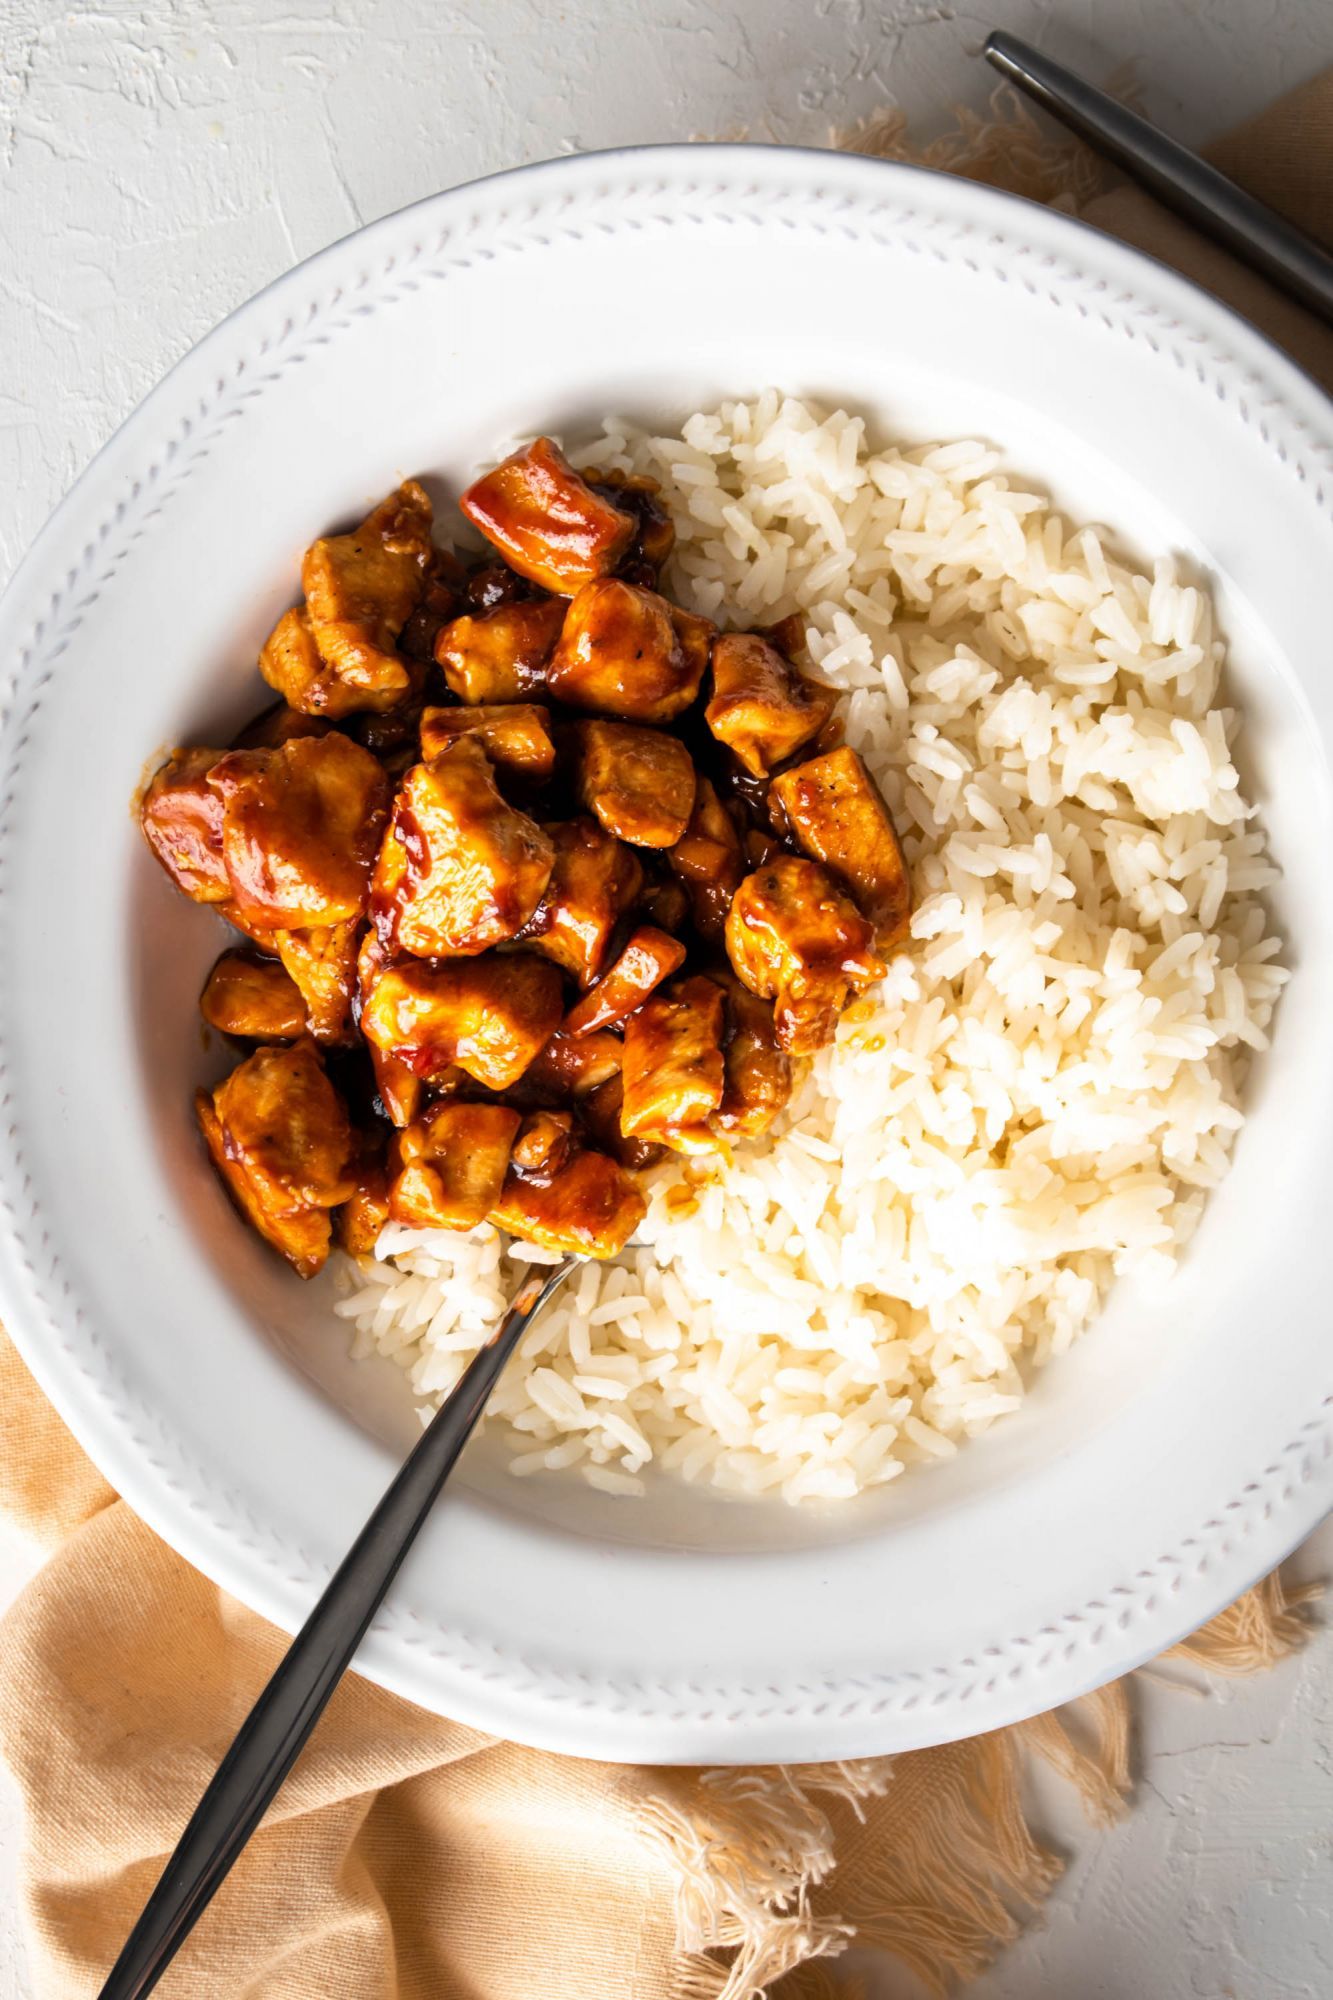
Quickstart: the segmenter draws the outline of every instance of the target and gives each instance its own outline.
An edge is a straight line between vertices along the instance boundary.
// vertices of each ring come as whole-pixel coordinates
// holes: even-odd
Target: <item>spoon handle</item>
[[[100,2000],[138,2000],[152,1990],[244,1847],[317,1722],[479,1418],[498,1377],[531,1320],[582,1259],[571,1256],[527,1281],[488,1345],[480,1351],[408,1456],[255,1704],[205,1792],[101,1991]]]

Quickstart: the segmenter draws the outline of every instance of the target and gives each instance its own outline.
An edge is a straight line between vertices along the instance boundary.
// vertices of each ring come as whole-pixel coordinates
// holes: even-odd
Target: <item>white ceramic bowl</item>
[[[1294,970],[1230,1175],[1166,1298],[1146,1303],[1123,1288],[1080,1348],[1044,1373],[1022,1411],[945,1467],[827,1513],[724,1502],[664,1483],[646,1502],[612,1500],[575,1485],[508,1482],[484,1439],[474,1446],[362,1650],[363,1670],[421,1703],[510,1736],[576,1753],[661,1760],[819,1759],[900,1748],[992,1727],[1067,1698],[1147,1656],[1220,1607],[1310,1529],[1330,1501],[1328,1220],[1333,1139],[1333,827],[1330,810],[1330,424],[1322,396],[1252,331],[1173,275],[1071,221],[958,180],[827,154],[726,146],[569,159],[442,195],[351,236],[273,285],[198,346],[103,451],[42,535],[0,612],[9,694],[0,821],[0,1080],[7,1135],[0,1175],[0,1309],[41,1382],[105,1473],[141,1515],[199,1568],[284,1627],[300,1621],[414,1432],[400,1375],[386,1364],[351,1365],[326,1281],[302,1288],[236,1220],[204,1161],[191,1123],[191,1090],[206,1070],[194,1004],[220,928],[173,892],[138,839],[128,801],[145,760],[177,742],[219,740],[256,706],[255,648],[292,591],[300,549],[410,472],[434,474],[445,498],[517,430],[589,431],[608,410],[671,422],[717,398],[773,384],[861,409],[896,436],[984,435],[1079,515],[1108,522],[1140,554],[1178,548],[1210,578],[1231,640],[1251,786],[1286,874],[1277,904]]]

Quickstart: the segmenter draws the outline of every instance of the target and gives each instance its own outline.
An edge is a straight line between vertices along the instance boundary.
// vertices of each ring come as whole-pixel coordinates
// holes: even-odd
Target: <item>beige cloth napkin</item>
[[[629,2000],[747,2000],[776,1986],[784,2000],[845,1994],[835,1955],[851,1936],[892,1949],[934,1988],[978,1972],[1053,1884],[1061,1864],[1031,1837],[1018,1798],[1024,1758],[1040,1754],[1078,1785],[1095,1823],[1124,1808],[1130,1709],[1123,1684],[1015,1729],[893,1760],[756,1772],[677,1772],[558,1759],[495,1741],[349,1678],[338,1692],[276,1805],[159,1989],[166,2000]],[[88,1463],[0,1335],[0,1509],[51,1548],[46,1565],[0,1624],[0,1745],[23,1794],[27,1822],[22,1884],[38,2000],[92,1997],[206,1782],[287,1640],[218,1590],[151,1535]],[[1333,72],[1281,102],[1217,150],[1226,169],[1313,230],[1327,229],[1333,150]],[[1333,334],[1127,189],[1092,200],[1088,217],[1193,273],[1278,336],[1312,373],[1333,384]],[[1054,145],[1012,107],[993,124],[965,123],[934,161],[1048,199],[1090,195],[1097,174],[1084,154]],[[1299,1597],[1271,1578],[1177,1652],[1218,1672],[1250,1671],[1299,1643]],[[855,141],[873,151],[903,151],[901,129],[890,120]]]

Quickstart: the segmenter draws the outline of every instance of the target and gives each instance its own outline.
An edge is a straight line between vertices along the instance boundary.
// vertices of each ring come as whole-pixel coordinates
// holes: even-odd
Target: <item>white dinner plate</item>
[[[611,1758],[730,1761],[823,1759],[904,1748],[994,1727],[1061,1701],[1145,1658],[1221,1607],[1310,1530],[1330,1503],[1330,1168],[1333,1163],[1333,793],[1330,782],[1333,443],[1323,396],[1251,329],[1173,274],[1071,220],[957,179],[822,152],[719,147],[655,149],[563,160],[443,194],[366,228],[289,273],[206,338],[138,409],[55,513],[0,609],[0,651],[9,679],[0,816],[0,1310],[38,1378],[101,1469],[144,1519],[216,1582],[288,1630],[299,1623],[384,1485],[415,1422],[391,1364],[351,1364],[328,1278],[303,1288],[234,1217],[196,1143],[190,1094],[223,1060],[202,1049],[195,1001],[221,929],[172,890],[139,839],[129,801],[145,762],[177,742],[220,740],[258,706],[257,644],[292,595],[300,550],[412,472],[433,476],[443,501],[517,432],[589,433],[606,412],[664,421],[770,384],[863,412],[892,437],[984,436],[1077,516],[1104,522],[1140,557],[1175,548],[1214,588],[1247,721],[1242,762],[1284,874],[1273,904],[1294,973],[1253,1080],[1236,1160],[1175,1280],[1151,1300],[1123,1287],[1083,1343],[1044,1372],[1022,1410],[948,1463],[859,1502],[820,1511],[724,1500],[665,1482],[641,1502],[506,1477],[486,1440],[475,1443],[361,1651],[363,1671],[426,1706],[538,1746]]]

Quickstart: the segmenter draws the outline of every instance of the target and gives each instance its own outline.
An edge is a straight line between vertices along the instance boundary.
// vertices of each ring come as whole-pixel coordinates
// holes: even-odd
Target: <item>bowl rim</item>
[[[1133,287],[1136,279],[1181,320],[1225,341],[1243,369],[1261,367],[1301,431],[1327,426],[1329,399],[1274,342],[1180,273],[1093,227],[1032,202],[935,170],[813,148],[724,143],[616,148],[517,167],[429,195],[344,236],[280,276],[235,309],[177,362],[95,455],[38,535],[0,602],[0,630],[5,630],[95,488],[111,472],[119,482],[131,440],[208,363],[275,301],[346,263],[350,245],[367,254],[393,241],[407,217],[448,217],[484,190],[544,195],[644,165],[664,176],[696,177],[702,161],[760,184],[777,163],[795,163],[791,188],[808,199],[812,177],[867,192],[877,185],[952,190],[949,203],[992,218],[1000,235],[1025,229]],[[1255,1472],[1240,1495],[1199,1526],[1198,1534],[1160,1560],[1182,1578],[1151,1614],[1113,1620],[1123,1638],[1096,1635],[1079,1685],[1061,1682],[1062,1701],[1160,1650],[1233,1595],[1310,1531],[1331,1503],[1332,1393],[1299,1428],[1282,1453]],[[0,1175],[0,1233],[10,1254],[0,1259],[0,1303],[19,1351],[84,1448],[149,1525],[227,1589],[290,1631],[300,1616],[292,1598],[245,1561],[245,1537],[209,1536],[199,1518],[205,1485],[183,1511],[136,1449],[134,1426],[108,1396],[76,1385],[35,1328],[49,1308],[35,1300],[35,1277],[7,1171]],[[519,1660],[510,1678],[527,1703],[521,1730],[511,1709],[457,1680],[438,1695],[435,1669],[403,1647],[400,1621],[387,1616],[375,1627],[359,1664],[370,1676],[428,1706],[447,1698],[450,1712],[546,1747],[596,1755],[607,1754],[606,1708],[592,1679],[577,1700]],[[971,1733],[1049,1707],[1052,1687],[1027,1665],[1050,1666],[1045,1629],[1006,1642],[1015,1670],[1001,1675],[972,1660],[947,1664],[940,1673],[967,1679],[972,1693],[925,1721],[923,1734],[899,1730],[893,1747]],[[718,1760],[716,1690],[692,1706],[679,1690],[644,1685],[639,1706],[623,1675],[602,1688],[624,1718],[610,1754],[651,1755],[659,1761]],[[750,1703],[736,1761],[787,1755],[789,1708]],[[856,1755],[856,1746],[880,1747],[875,1711],[851,1700],[829,1750],[804,1754]],[[25,669],[17,670],[3,727],[7,740],[25,709]],[[1087,1626],[1104,1607],[1105,1592],[1067,1614],[1071,1625]],[[90,542],[66,590],[100,557],[103,537]],[[108,519],[110,536],[140,498],[138,484]],[[1258,1562],[1248,1541],[1258,1523],[1272,1526]],[[801,1718],[810,1723],[820,1689],[801,1689]],[[651,1750],[635,1749],[635,1728],[655,1724]],[[1146,1586],[1131,1593],[1140,1605],[1154,1593]]]

